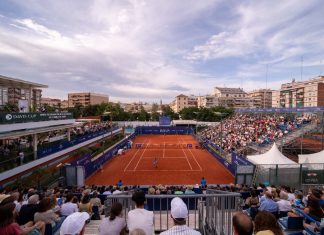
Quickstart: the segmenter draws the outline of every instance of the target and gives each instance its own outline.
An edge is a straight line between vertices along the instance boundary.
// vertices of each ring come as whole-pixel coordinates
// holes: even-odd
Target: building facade
[[[41,101],[42,106],[47,105],[51,107],[60,108],[62,108],[62,101],[59,99],[44,97],[43,98],[42,96]]]
[[[186,95],[181,94],[175,97],[175,99],[170,104],[171,109],[176,113],[178,113],[184,108],[193,107],[197,107],[197,97],[193,95],[188,96]]]
[[[23,112],[37,110],[41,108],[41,102],[42,90],[39,88],[47,88],[48,86],[19,79],[8,77],[0,75],[0,106],[3,106],[7,104],[12,104],[17,106],[28,105],[22,110],[18,110]]]
[[[324,106],[324,76],[320,76],[313,78],[306,81],[301,81],[297,82],[294,80],[289,83],[282,84],[280,91],[280,95],[279,106],[287,108],[294,107],[315,107]]]
[[[272,107],[275,108],[280,108],[280,91],[275,90],[273,91],[272,92]]]
[[[200,109],[200,107],[205,108],[209,108],[219,106],[219,100],[216,96],[212,95],[207,95],[203,96],[198,96],[197,99],[197,105]]]
[[[258,108],[271,108],[272,106],[272,91],[269,89],[258,89],[260,90],[255,90],[248,93],[248,96],[252,99],[253,105],[253,107]]]
[[[68,96],[68,107],[73,107],[78,104],[79,105],[85,106],[99,104],[104,103],[102,102],[108,103],[109,101],[109,97],[106,95],[88,92],[83,92],[79,93],[69,93]]]
[[[215,87],[214,90],[214,95],[218,98],[219,104],[220,106],[232,108],[249,108],[253,107],[253,101],[243,89],[239,88],[227,88]]]

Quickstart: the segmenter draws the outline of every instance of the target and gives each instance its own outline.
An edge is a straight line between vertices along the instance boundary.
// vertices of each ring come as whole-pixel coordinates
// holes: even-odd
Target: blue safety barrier
[[[194,133],[194,129],[190,127],[174,126],[139,126],[141,127],[136,127],[135,132],[137,135],[144,134],[142,135],[153,134],[165,134],[174,135],[178,134],[183,135],[189,135]]]
[[[117,127],[106,130],[103,130],[84,135],[76,138],[70,141],[65,141],[60,143],[54,144],[51,146],[42,148],[42,147],[39,148],[37,152],[38,159],[39,158],[41,158],[68,148],[76,145],[89,140],[97,137],[111,132],[118,129],[118,127]]]

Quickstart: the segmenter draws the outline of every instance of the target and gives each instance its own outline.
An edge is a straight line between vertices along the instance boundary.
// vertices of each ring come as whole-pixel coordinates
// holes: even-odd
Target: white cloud
[[[5,14],[0,24],[0,61],[4,75],[13,76],[48,84],[50,88],[44,93],[56,97],[65,96],[70,91],[82,91],[86,89],[96,92],[105,93],[122,100],[136,99],[151,100],[155,97],[170,100],[179,92],[199,94],[211,93],[213,87],[219,84],[230,84],[237,87],[246,79],[262,81],[265,73],[265,64],[276,64],[278,69],[297,64],[293,58],[309,51],[313,44],[318,51],[324,48],[322,38],[324,27],[320,27],[324,23],[311,21],[320,16],[320,7],[310,14],[305,14],[319,1],[309,1],[297,4],[293,0],[277,3],[262,1],[242,2],[233,6],[226,6],[227,1],[208,0],[204,1],[189,0],[185,1],[147,1],[143,0],[115,1],[98,0],[93,2],[79,1],[58,2],[54,1],[13,1],[24,15],[14,14],[8,15],[0,10],[0,14]],[[242,65],[235,68],[228,66],[224,58],[234,58]],[[213,60],[224,64],[223,68],[213,69]],[[314,54],[314,59],[310,60],[305,57],[305,61],[313,61],[319,57]],[[277,69],[271,68],[274,74],[278,75]],[[220,21],[215,24],[215,17],[220,17]],[[250,89],[253,83],[247,83],[246,87]],[[221,20],[221,14],[226,24]]]

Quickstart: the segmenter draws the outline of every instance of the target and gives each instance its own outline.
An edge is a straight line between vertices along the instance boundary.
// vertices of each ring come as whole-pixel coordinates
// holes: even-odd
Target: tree
[[[79,117],[83,116],[83,109],[84,109],[83,105],[79,104],[77,104],[73,107],[68,108],[68,112],[71,112],[72,113],[74,118],[81,118]]]
[[[139,117],[138,115],[139,121],[147,121],[151,118],[150,117],[149,113],[146,112],[143,106],[140,107]]]
[[[1,107],[0,112],[18,112],[19,110],[18,111],[18,106],[16,104],[10,103],[6,103],[5,105]]]
[[[153,103],[152,106],[152,110],[150,116],[150,120],[155,121],[159,121],[159,118],[160,114],[158,113],[159,105],[157,103]]]
[[[200,111],[199,108],[195,107],[185,107],[187,108],[183,108],[179,113],[181,117],[181,119],[186,120],[192,120],[197,119],[198,115]]]
[[[169,105],[162,105],[162,116],[170,116],[172,119],[177,120],[179,119],[179,114],[175,113],[171,108]]]

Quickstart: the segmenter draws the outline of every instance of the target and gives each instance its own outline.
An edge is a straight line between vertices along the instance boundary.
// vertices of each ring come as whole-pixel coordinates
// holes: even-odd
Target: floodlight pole
[[[227,116],[226,115],[226,114],[219,112],[215,112],[213,113],[217,116],[220,116],[221,120],[220,118],[220,129],[221,127],[220,132],[220,148],[222,154],[223,151],[223,146],[222,142],[223,138],[223,117]]]
[[[322,151],[324,149],[324,147],[323,149],[324,145],[323,144],[324,144],[323,139],[324,141],[324,110],[322,113],[322,137],[321,135],[322,139],[321,137],[322,142]]]

